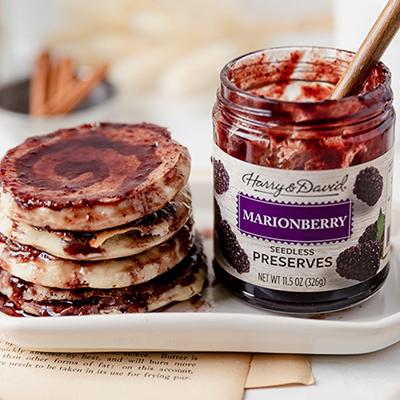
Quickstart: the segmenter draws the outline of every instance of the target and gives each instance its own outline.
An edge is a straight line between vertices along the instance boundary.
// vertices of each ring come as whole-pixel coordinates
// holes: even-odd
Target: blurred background
[[[36,118],[0,111],[0,123],[1,151],[31,134],[39,134],[63,125],[68,125],[85,120],[151,121],[169,127],[176,138],[191,148],[194,173],[208,170],[212,139],[211,110],[214,101],[221,67],[229,60],[244,53],[264,47],[284,45],[327,45],[355,50],[386,1],[379,0],[135,0],[0,0],[0,86],[29,76],[35,59],[41,50],[50,49],[52,53],[71,56],[80,66],[95,66],[105,62],[109,64],[108,78],[116,89],[116,95],[104,104],[87,111],[73,113],[67,117]],[[400,93],[399,62],[400,39],[397,39],[384,59],[392,69],[395,93]]]

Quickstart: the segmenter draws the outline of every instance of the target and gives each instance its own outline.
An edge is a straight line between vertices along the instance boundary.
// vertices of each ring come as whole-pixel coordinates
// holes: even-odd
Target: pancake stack
[[[102,123],[61,130],[45,136],[31,138],[7,153],[0,165],[0,292],[9,305],[28,314],[46,316],[96,314],[153,311],[175,301],[183,301],[201,292],[206,277],[206,267],[201,244],[193,229],[191,198],[187,185],[190,169],[190,159],[187,149],[172,140],[167,130],[152,124],[120,124]]]

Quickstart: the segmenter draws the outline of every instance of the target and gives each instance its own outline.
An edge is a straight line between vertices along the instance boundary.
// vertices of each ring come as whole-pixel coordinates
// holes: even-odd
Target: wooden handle
[[[329,98],[334,99],[338,99],[347,96],[357,94],[362,88],[374,65],[378,62],[394,36],[400,27],[400,0],[389,0],[385,7],[366,37],[346,70]]]

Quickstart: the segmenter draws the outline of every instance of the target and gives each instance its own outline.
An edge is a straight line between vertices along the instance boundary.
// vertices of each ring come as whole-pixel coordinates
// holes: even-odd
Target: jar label
[[[214,164],[215,226],[216,237],[215,256],[219,265],[232,275],[241,280],[259,286],[278,290],[302,292],[317,292],[339,289],[355,285],[374,276],[388,263],[389,253],[390,225],[393,161],[393,150],[368,163],[340,169],[312,171],[285,170],[260,166],[239,160],[227,154],[215,145],[213,160]]]

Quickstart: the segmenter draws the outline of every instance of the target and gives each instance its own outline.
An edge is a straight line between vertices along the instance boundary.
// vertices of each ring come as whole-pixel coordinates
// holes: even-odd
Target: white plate
[[[383,288],[371,299],[353,309],[332,314],[322,319],[318,319],[284,316],[255,309],[238,300],[234,299],[218,286],[209,288],[206,294],[210,301],[202,305],[195,312],[195,307],[189,304],[179,304],[170,308],[167,312],[122,315],[30,318],[18,318],[0,315],[0,334],[3,339],[25,348],[49,351],[206,351],[335,354],[354,354],[370,352],[385,348],[400,340],[400,258],[395,245],[391,272]],[[210,227],[212,218],[210,179],[200,179],[195,177],[192,186],[194,194],[194,208],[197,225],[200,229]],[[206,243],[209,258],[211,259],[211,243]],[[400,241],[399,232],[394,232],[395,243]],[[394,212],[394,218],[400,222],[400,212]]]

